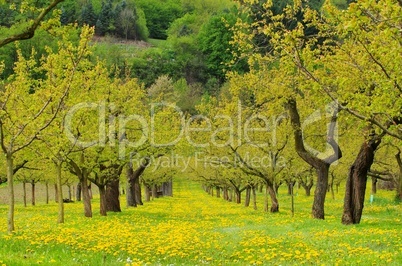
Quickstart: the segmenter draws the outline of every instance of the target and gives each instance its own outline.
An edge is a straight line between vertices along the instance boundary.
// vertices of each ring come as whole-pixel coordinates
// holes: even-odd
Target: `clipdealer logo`
[[[237,104],[237,110],[233,115],[218,114],[213,117],[208,117],[204,115],[195,115],[187,118],[179,107],[173,104],[163,102],[159,103],[152,103],[148,115],[132,114],[128,115],[122,114],[113,115],[116,108],[114,104],[103,101],[98,103],[80,103],[69,109],[64,120],[64,133],[73,145],[82,148],[88,148],[94,146],[99,146],[103,147],[107,145],[118,148],[120,158],[124,158],[128,152],[138,148],[147,143],[152,147],[159,148],[174,146],[183,139],[194,148],[204,148],[212,146],[219,148],[230,146],[240,146],[246,143],[261,147],[275,147],[277,143],[277,129],[281,122],[288,117],[286,113],[268,117],[261,114],[253,114],[245,119],[240,100]],[[92,125],[95,129],[89,140],[82,137],[77,132],[75,121],[80,112],[95,112],[97,116],[97,124]],[[163,115],[162,110],[168,110],[171,117],[176,116],[176,131],[174,137],[163,142],[156,137],[159,128],[166,130],[166,125],[157,120]],[[322,119],[327,119],[332,116],[336,104],[332,102],[326,106],[324,110],[317,109],[302,122],[302,132],[310,125]],[[306,149],[318,156],[328,154],[332,149],[328,144],[324,151],[316,150],[305,141]],[[139,126],[137,130],[141,133],[131,140],[127,135],[131,123],[135,123]],[[253,139],[251,132],[259,132],[266,133],[270,140],[264,142]],[[334,139],[338,141],[337,126],[336,122],[331,121],[328,125],[328,131],[331,126],[335,128]],[[201,133],[208,137],[202,141],[197,141],[194,137]],[[218,128],[213,126],[216,121],[222,125]],[[225,139],[220,138],[224,132]],[[260,126],[255,126],[258,120]]]

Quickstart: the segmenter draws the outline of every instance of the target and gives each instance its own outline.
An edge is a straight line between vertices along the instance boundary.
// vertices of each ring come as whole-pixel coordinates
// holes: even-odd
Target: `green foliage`
[[[139,7],[143,10],[146,16],[147,26],[149,30],[149,37],[159,39],[167,39],[167,30],[172,22],[177,18],[181,17],[182,13],[182,8],[179,1],[175,0],[171,0],[163,1],[163,3],[159,0],[138,0],[137,3]]]
[[[60,8],[62,12],[61,15],[60,20],[63,26],[71,23],[73,23],[79,19],[76,18],[78,18],[77,14],[78,10],[80,10],[77,6],[77,2],[73,0],[65,0],[60,4]],[[90,4],[86,2],[83,4],[84,8],[85,9]]]
[[[112,0],[106,0],[106,2],[102,2],[102,7],[100,13],[96,22],[96,34],[100,36],[104,36],[106,33],[110,32],[113,28],[113,18],[114,20],[113,11]]]
[[[114,11],[115,15],[115,33],[118,37],[122,37],[126,39],[147,40],[149,35],[148,28],[147,30],[145,15],[142,9],[138,8],[133,2],[125,3],[127,2],[123,1],[116,6]]]
[[[137,8],[136,11],[137,15],[137,19],[134,27],[135,29],[135,31],[139,39],[147,41],[149,36],[149,29],[147,28],[146,21],[146,17],[144,12],[141,8]]]
[[[182,7],[184,13],[197,14],[203,14],[208,16],[215,13],[218,13],[227,8],[233,5],[234,1],[230,0],[181,0]]]
[[[183,77],[174,83],[174,89],[177,96],[176,104],[183,112],[194,115],[197,114],[196,110],[196,106],[200,103],[202,95],[204,94],[204,90],[203,85],[199,83],[187,84],[186,80]]]
[[[51,50],[55,51],[60,44],[58,38],[52,34],[46,31],[39,29],[36,33],[34,37],[28,40],[23,41],[19,43],[19,47],[21,51],[22,56],[27,57],[30,55],[33,49],[37,52],[34,56],[34,58],[39,64],[39,60],[47,56],[49,52],[46,48],[47,45]],[[0,48],[0,62],[3,61],[5,65],[5,69],[0,75],[0,77],[5,79],[14,73],[13,68],[17,58],[16,46],[12,44]],[[71,35],[75,35],[75,40],[78,41],[78,36],[79,34],[78,29],[70,32]]]
[[[132,76],[138,78],[147,87],[151,85],[158,77],[164,75],[168,75],[175,78],[181,76],[181,73],[179,71],[179,66],[176,62],[172,53],[168,50],[163,50],[156,48],[152,48],[154,49],[149,49],[143,52],[139,57],[135,58],[131,61],[132,65],[130,70]]]
[[[18,13],[15,9],[11,9],[8,3],[0,3],[0,27],[11,27],[15,22]]]
[[[333,0],[331,1],[333,5],[334,5],[339,9],[343,10],[347,9],[348,5],[350,1],[346,0]]]
[[[231,29],[235,24],[237,19],[237,10],[234,8],[229,11],[224,12],[213,16],[204,24],[198,36],[200,50],[202,51],[206,61],[207,71],[209,76],[216,79],[221,83],[226,80],[225,74],[227,70],[232,70],[241,73],[247,72],[248,67],[244,59],[241,59],[235,62],[234,50],[231,43],[233,36]]]
[[[97,15],[96,15],[91,1],[88,1],[87,4],[82,7],[81,11],[80,20],[79,20],[81,25],[85,25],[84,24],[91,26],[95,26],[96,24],[97,19]]]

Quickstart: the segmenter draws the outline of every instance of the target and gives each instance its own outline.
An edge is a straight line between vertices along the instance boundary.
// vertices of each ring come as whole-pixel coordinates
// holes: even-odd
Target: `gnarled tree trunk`
[[[307,151],[305,147],[301,123],[295,99],[289,99],[287,103],[287,108],[289,112],[290,118],[294,133],[295,147],[298,154],[303,160],[316,169],[317,175],[317,182],[312,209],[312,217],[318,219],[324,219],[324,205],[328,184],[328,175],[330,165],[342,157],[342,153],[340,148],[334,138],[334,136],[338,110],[336,108],[332,114],[331,123],[327,135],[327,143],[330,144],[334,152],[333,154],[324,159],[321,159]]]
[[[131,163],[129,165],[127,171],[127,181],[128,179],[127,186],[127,206],[132,206],[136,207],[138,203],[138,205],[143,205],[140,181],[140,177],[150,162],[150,160],[147,156],[144,160],[134,172],[133,167]]]
[[[270,196],[271,201],[271,205],[270,212],[272,213],[279,212],[279,203],[276,194],[275,189],[272,183],[267,183],[266,190],[266,194]]]
[[[350,168],[346,184],[346,190],[344,200],[344,207],[342,219],[342,224],[356,224],[360,223],[361,218],[364,205],[364,200],[367,180],[367,176],[374,159],[374,153],[381,141],[381,137],[377,138],[374,138],[370,140],[363,143],[357,156],[354,162]]]

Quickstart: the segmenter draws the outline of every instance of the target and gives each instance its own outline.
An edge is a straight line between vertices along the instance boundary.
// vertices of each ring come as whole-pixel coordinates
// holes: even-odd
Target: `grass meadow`
[[[201,188],[199,184],[179,178],[174,183],[174,196],[156,199],[136,208],[126,208],[124,197],[121,197],[122,213],[108,213],[108,217],[101,217],[98,213],[99,201],[96,195],[93,200],[94,217],[90,219],[83,217],[83,205],[79,202],[65,204],[66,223],[57,225],[57,206],[53,201],[47,205],[42,201],[38,201],[36,206],[23,207],[20,201],[16,207],[16,232],[10,236],[6,231],[7,205],[0,204],[0,265],[198,265],[402,265],[402,204],[394,202],[394,192],[379,190],[373,203],[369,203],[367,198],[361,225],[345,226],[340,223],[342,211],[342,195],[338,194],[334,199],[327,195],[326,220],[315,220],[310,217],[310,210],[313,197],[305,197],[302,188],[295,193],[295,213],[293,218],[290,211],[290,198],[283,187],[279,194],[280,214],[264,213],[262,209],[263,196],[259,194],[259,209],[255,210],[208,195]],[[7,190],[3,187],[0,194],[4,195]]]

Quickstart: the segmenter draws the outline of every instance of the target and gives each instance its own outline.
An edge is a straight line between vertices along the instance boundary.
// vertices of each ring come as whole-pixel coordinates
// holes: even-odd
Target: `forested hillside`
[[[131,76],[137,78],[148,87],[164,74],[176,81],[183,79],[189,84],[195,86],[188,93],[199,99],[202,94],[216,95],[220,87],[226,80],[226,72],[232,70],[242,73],[248,71],[247,58],[234,59],[235,48],[236,44],[231,42],[233,35],[231,29],[241,15],[235,2],[230,0],[208,1],[170,0],[166,1],[158,0],[125,0],[121,1],[115,0],[66,0],[59,4],[60,20],[62,25],[76,23],[80,26],[87,25],[95,27],[95,34],[101,42],[95,53],[95,57],[105,60],[110,68],[119,68],[125,72],[129,71]],[[37,50],[37,60],[46,53],[43,49],[45,43],[55,49],[57,41],[47,30],[39,30],[34,38],[20,44],[24,56],[29,54],[33,47]],[[12,6],[5,4],[1,5],[0,27],[8,28],[24,18],[17,12],[18,3]],[[14,46],[3,47],[0,57],[6,63],[6,68],[2,75],[3,79],[12,73],[12,66],[16,59],[16,51]],[[135,43],[127,45],[115,45],[126,40],[150,42],[152,48],[143,50],[132,47]],[[285,1],[275,2],[273,10],[278,13],[289,3]],[[313,8],[319,10],[322,5],[323,1],[312,1],[308,4]],[[346,8],[346,2],[340,1],[335,3],[340,8]],[[201,92],[197,83],[203,87]],[[14,31],[12,26],[9,31]]]

